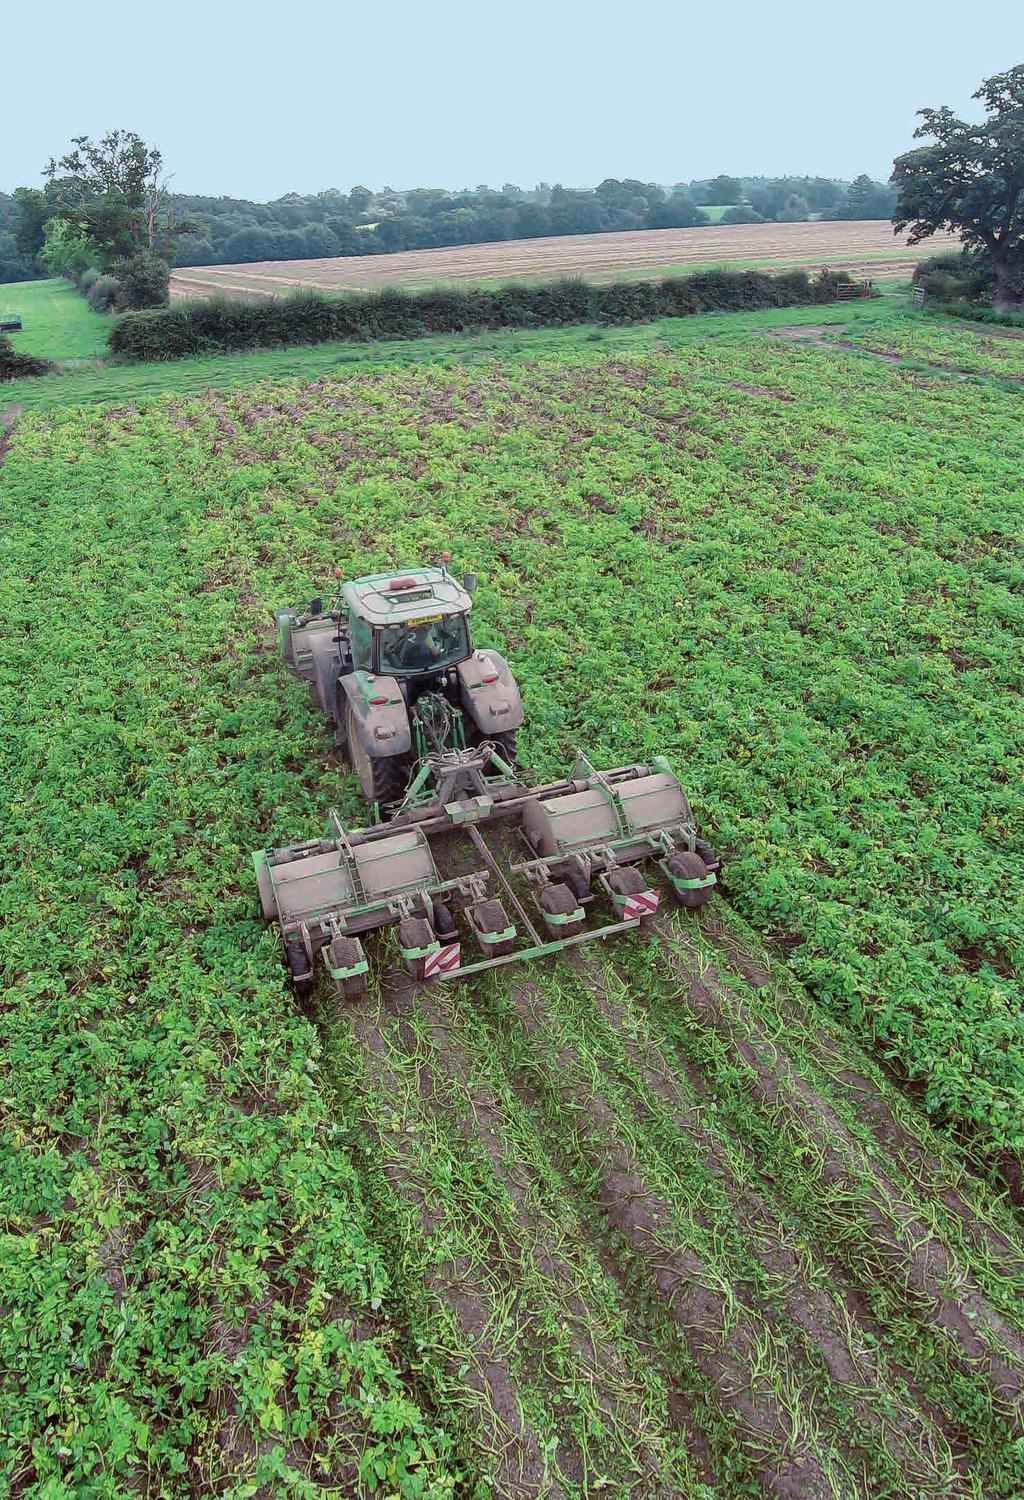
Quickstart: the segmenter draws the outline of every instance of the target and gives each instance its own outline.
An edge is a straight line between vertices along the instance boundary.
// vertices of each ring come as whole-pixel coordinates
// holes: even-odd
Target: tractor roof
[[[472,608],[471,596],[446,570],[439,568],[418,568],[399,573],[370,575],[345,584],[342,589],[345,600],[358,616],[374,626],[399,625],[431,616],[465,614]]]

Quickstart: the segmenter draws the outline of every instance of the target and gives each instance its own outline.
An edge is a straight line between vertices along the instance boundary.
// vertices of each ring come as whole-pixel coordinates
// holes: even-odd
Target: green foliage
[[[122,284],[117,277],[109,274],[100,274],[93,280],[86,293],[89,305],[95,312],[110,312],[120,303],[123,292]]]
[[[737,204],[726,209],[721,218],[720,222],[730,224],[747,224],[764,222],[763,216],[748,204]]]
[[[50,273],[76,282],[83,272],[91,266],[94,250],[91,241],[81,230],[64,220],[53,218],[47,223],[43,247],[38,258]]]
[[[739,179],[722,174],[708,181],[705,186],[706,201],[710,203],[735,205],[741,202],[742,185]]]
[[[970,301],[990,293],[992,285],[991,272],[977,256],[968,252],[945,252],[919,262],[915,267],[912,277],[913,284],[922,288],[928,297],[941,302]]]
[[[166,306],[169,300],[170,265],[166,259],[150,250],[143,250],[118,265],[117,270],[119,288],[118,307],[124,310],[140,310]]]
[[[35,264],[44,246],[46,225],[50,216],[51,208],[44,194],[38,190],[21,187],[15,189],[13,196],[14,211],[12,229],[17,252],[24,263],[31,266]]]
[[[966,246],[983,256],[991,268],[997,302],[1016,303],[1024,298],[1024,64],[987,79],[972,97],[983,101],[987,117],[982,123],[961,121],[948,106],[918,111],[924,123],[915,131],[915,138],[931,138],[932,143],[898,157],[891,177],[899,192],[893,217],[897,230],[910,229],[909,243],[918,243],[944,228],[960,234]]]
[[[979,1495],[1020,1495],[1019,1453],[985,1391],[985,1356],[955,1367],[940,1305],[907,1290],[906,1259],[939,1231],[987,1298],[1019,1326],[1021,1257],[1006,1206],[989,1198],[993,1238],[955,1216],[957,1194],[982,1198],[956,1149],[943,1149],[844,1033],[854,1031],[918,1086],[935,1118],[993,1148],[1023,1146],[1021,636],[1019,394],[897,370],[862,353],[751,337],[754,315],[698,340],[689,321],[608,331],[599,346],[450,368],[413,362],[421,346],[383,348],[393,367],[20,420],[0,475],[0,582],[8,639],[0,660],[6,836],[18,854],[0,883],[0,1076],[7,1134],[0,1158],[0,1363],[5,1379],[0,1474],[14,1493],[430,1497],[488,1495],[489,1433],[514,1448],[514,1426],[488,1406],[486,1350],[495,1345],[565,1500],[665,1487],[696,1496],[765,1493],[731,1398],[781,1410],[796,1442],[826,1456],[836,1493],[949,1494],[960,1480],[945,1434],[962,1438]],[[562,772],[579,743],[605,765],[666,752],[684,777],[703,827],[727,853],[727,896],[772,942],[742,936],[770,980],[754,991],[695,923],[523,977],[414,998],[403,989],[316,1028],[290,1001],[274,936],[260,922],[247,851],[315,832],[325,803],[357,808],[318,712],[275,654],[270,611],[332,576],[431,556],[454,543],[458,566],[478,566],[477,639],[508,646],[529,704],[524,756],[541,776]],[[690,1356],[708,1330],[680,1327],[669,1285],[760,1335],[715,1387]],[[662,1201],[646,1257],[622,1247],[629,1198],[646,1214],[645,1185]],[[726,985],[720,1028],[696,1018],[693,995]],[[829,313],[869,348],[870,303]],[[756,1104],[755,1052],[780,1080],[771,1108]],[[888,1111],[909,1125],[907,1150],[872,1133]],[[897,1224],[881,1174],[914,1209]],[[642,311],[650,289],[626,284],[614,293]],[[742,295],[744,283],[709,280],[704,295]],[[823,1181],[822,1138],[844,1159]],[[834,1306],[823,1360],[813,1326]]]
[[[50,373],[54,367],[49,361],[15,349],[9,336],[0,333],[0,384],[23,378],[32,378]]]
[[[414,338],[429,334],[494,328],[555,326],[592,322],[627,322],[720,309],[739,309],[835,301],[837,286],[851,281],[845,273],[823,273],[812,280],[804,272],[769,273],[709,271],[656,282],[598,284],[572,279],[533,286],[510,284],[493,289],[465,288],[419,292],[393,291],[337,297],[305,292],[252,304],[213,299],[179,304],[162,312],[125,315],[111,329],[110,344],[113,354],[132,359],[177,358],[216,349],[226,350],[349,339]]]
[[[202,545],[181,546],[185,531],[207,528],[216,504],[163,409],[145,416],[135,436],[100,413],[20,426],[0,472],[1,582],[7,637],[0,664],[5,836],[19,850],[1,885],[0,1076],[6,1130],[0,1158],[0,1368],[4,1369],[0,1486],[55,1495],[265,1493],[306,1499],[320,1483],[354,1495],[356,1462],[367,1474],[357,1493],[439,1500],[451,1494],[450,1442],[416,1398],[387,1320],[388,1278],[345,1141],[320,1092],[320,1051],[314,1031],[287,1003],[275,941],[254,922],[245,862],[253,838],[306,816],[310,802],[277,753],[279,702],[239,666],[259,637],[238,589],[219,581],[218,521]],[[306,1444],[322,1463],[304,1478]]]
[[[809,204],[805,198],[796,194],[791,194],[787,198],[777,217],[780,222],[802,222],[808,220],[810,213]]]

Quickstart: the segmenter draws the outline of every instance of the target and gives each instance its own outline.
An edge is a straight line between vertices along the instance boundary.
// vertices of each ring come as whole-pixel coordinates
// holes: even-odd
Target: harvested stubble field
[[[14,1493],[633,1497],[1018,1497],[1024,1488],[1024,1230],[1014,1205],[983,1179],[981,1153],[1022,1152],[1021,578],[1018,478],[1024,447],[1016,392],[893,367],[852,350],[729,335],[658,354],[576,353],[531,364],[390,370],[21,419],[0,474],[5,639],[0,667],[14,864],[0,887],[5,936],[2,1402],[0,1459]],[[452,989],[412,990],[383,942],[375,991],[354,1009],[294,1008],[273,936],[259,923],[247,852],[315,831],[328,801],[357,817],[354,791],[314,705],[276,657],[269,612],[330,576],[432,555],[448,544],[482,573],[478,637],[509,645],[530,705],[524,757],[547,775],[581,742],[604,764],[668,752],[691,788],[706,830],[728,854],[726,897],[698,917],[662,917],[648,938]]]
[[[504,281],[519,278],[542,280],[577,274],[596,280],[632,273],[653,275],[705,266],[816,270],[823,265],[873,279],[906,278],[920,258],[959,244],[953,236],[937,235],[925,245],[913,247],[894,237],[891,225],[883,220],[750,225],[732,225],[553,237],[379,255],[176,269],[171,282],[172,297],[223,295],[235,298],[282,295],[299,288],[340,291],[396,286],[423,287],[445,282]]]

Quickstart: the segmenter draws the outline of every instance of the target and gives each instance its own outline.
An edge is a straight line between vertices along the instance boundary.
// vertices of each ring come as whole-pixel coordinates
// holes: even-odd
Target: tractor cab
[[[344,585],[341,592],[347,611],[348,636],[354,670],[404,679],[431,678],[469,658],[473,653],[469,622],[475,578],[468,574],[460,585],[444,568],[425,568],[398,575],[372,575]]]

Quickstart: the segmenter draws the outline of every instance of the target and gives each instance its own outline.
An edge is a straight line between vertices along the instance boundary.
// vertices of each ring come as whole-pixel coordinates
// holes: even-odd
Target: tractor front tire
[[[349,703],[346,712],[346,735],[348,758],[358,779],[364,796],[370,805],[378,804],[382,813],[403,799],[408,784],[409,764],[407,756],[374,757],[369,754],[362,743],[354,711]]]

